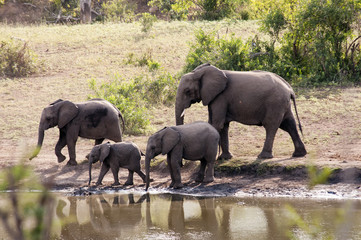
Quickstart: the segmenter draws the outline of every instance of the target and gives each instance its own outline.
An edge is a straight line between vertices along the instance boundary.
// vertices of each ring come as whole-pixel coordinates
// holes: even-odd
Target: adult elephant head
[[[194,69],[193,71],[182,76],[181,80],[179,84],[176,97],[175,116],[177,125],[180,125],[184,123],[184,113],[185,109],[190,107],[193,103],[202,101],[203,105],[206,106],[210,104],[227,86],[227,77],[224,72],[217,68],[209,64],[203,64]]]
[[[43,109],[38,129],[38,143],[37,145],[40,150],[43,143],[45,130],[57,126],[61,129],[62,128],[78,115],[79,111],[78,107],[73,103],[69,101],[64,101],[60,99],[52,103],[47,107]]]

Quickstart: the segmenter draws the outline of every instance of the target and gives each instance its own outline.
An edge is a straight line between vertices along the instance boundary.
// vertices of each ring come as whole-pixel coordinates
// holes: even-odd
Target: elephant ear
[[[107,158],[110,152],[110,147],[111,147],[109,143],[105,143],[107,144],[102,144],[100,147],[100,154],[99,161],[102,162],[106,159],[104,158]]]
[[[163,136],[161,140],[161,144],[162,154],[164,155],[170,152],[176,145],[180,140],[180,133],[175,130],[171,128],[168,127],[163,130]]]
[[[62,128],[67,124],[73,119],[76,117],[79,111],[78,107],[73,103],[69,101],[63,101],[57,104],[60,104],[58,114],[58,127],[61,128]]]
[[[206,65],[201,68],[196,68],[194,73],[196,79],[199,78],[201,79],[201,88],[200,93],[203,105],[205,106],[209,104],[212,100],[226,88],[228,79],[224,72],[221,70],[211,65]]]

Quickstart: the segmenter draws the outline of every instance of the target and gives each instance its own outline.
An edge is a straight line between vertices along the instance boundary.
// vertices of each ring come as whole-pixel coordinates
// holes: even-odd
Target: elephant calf
[[[110,167],[114,177],[114,183],[111,185],[120,185],[118,177],[118,173],[120,167],[128,169],[129,173],[128,178],[124,185],[133,185],[133,175],[135,171],[142,179],[145,183],[145,176],[141,169],[140,163],[141,157],[141,151],[134,143],[130,142],[122,142],[120,143],[113,143],[115,144],[106,143],[99,145],[94,146],[89,155],[89,181],[88,186],[91,182],[91,174],[92,164],[98,161],[102,163],[100,174],[98,179],[95,185],[100,185],[105,175],[108,171]]]
[[[200,160],[201,164],[196,181],[206,183],[214,181],[214,163],[217,156],[217,152],[220,136],[217,130],[209,124],[205,122],[196,122],[189,124],[170,127],[166,127],[149,137],[147,145],[145,162],[146,172],[146,190],[148,189],[150,180],[150,175],[149,175],[151,159],[160,154],[167,155],[167,161],[171,176],[172,181],[170,186],[176,189],[182,187],[180,171],[182,160],[182,158],[189,160]]]

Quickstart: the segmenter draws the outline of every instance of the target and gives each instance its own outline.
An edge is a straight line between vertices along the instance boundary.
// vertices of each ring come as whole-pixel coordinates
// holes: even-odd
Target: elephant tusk
[[[180,117],[184,117],[185,113],[185,109],[184,109],[181,114]]]

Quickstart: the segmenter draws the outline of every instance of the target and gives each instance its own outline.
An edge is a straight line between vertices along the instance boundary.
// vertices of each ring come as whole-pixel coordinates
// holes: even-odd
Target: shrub
[[[270,61],[273,60],[267,51],[271,48],[266,43],[259,40],[256,35],[255,39],[250,39],[245,42],[240,38],[237,37],[233,34],[217,37],[216,32],[205,33],[202,29],[196,32],[196,41],[190,45],[190,50],[191,49],[186,58],[186,64],[184,68],[184,72],[189,72],[201,64],[208,62],[222,69],[243,71],[260,69],[258,70],[272,70],[273,66]]]
[[[23,42],[16,42],[12,40],[7,41],[2,41],[0,44],[0,77],[18,77],[27,76],[38,71],[40,67],[40,64],[35,53],[29,48],[26,42],[22,43]]]
[[[162,73],[154,79],[150,79],[149,77],[142,76],[126,81],[118,76],[117,74],[111,83],[103,83],[98,87],[94,78],[90,82],[90,88],[95,91],[95,96],[90,96],[90,98],[96,97],[105,99],[114,104],[123,114],[125,121],[125,133],[135,135],[140,134],[145,132],[150,123],[149,118],[149,108],[156,105],[161,104],[169,105],[174,102],[177,86],[176,78],[168,73]]]
[[[234,5],[234,1],[232,0],[199,0],[198,2],[197,0],[197,5],[201,7],[202,10],[200,14],[203,19],[208,20],[218,20],[223,18],[228,17],[231,15]]]
[[[135,18],[136,18],[135,11],[137,7],[136,3],[128,1],[129,0],[111,0],[109,1],[105,1],[102,5],[102,10],[104,14],[104,18],[109,21],[134,22]]]
[[[157,21],[157,17],[148,13],[142,13],[141,18],[139,20],[142,26],[141,32],[148,33],[152,28],[155,21]]]
[[[152,58],[152,51],[153,50],[149,49],[144,53],[143,53],[141,57],[137,58],[136,58],[134,53],[132,53],[128,54],[127,59],[124,64],[128,64],[138,66],[140,67],[147,66],[149,71],[152,72],[160,69],[160,63],[159,63]]]
[[[280,49],[274,49],[282,60],[283,68],[277,68],[283,74],[293,79],[302,79],[303,83],[315,85],[324,84],[335,83],[339,84],[345,81],[359,81],[361,69],[361,55],[358,41],[359,37],[354,38],[353,35],[357,19],[361,12],[361,6],[354,1],[344,0],[335,0],[327,1],[309,0],[301,4],[296,2],[284,4],[277,9],[270,7],[269,12],[262,21],[262,30],[270,34],[273,40],[272,47],[277,39],[281,45]],[[287,27],[287,28],[281,39],[279,38],[280,32]],[[283,0],[278,0],[278,5]],[[351,45],[346,43],[351,41]]]

